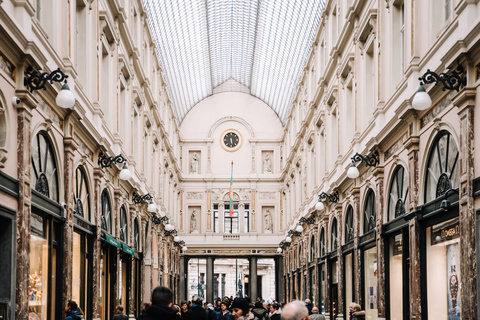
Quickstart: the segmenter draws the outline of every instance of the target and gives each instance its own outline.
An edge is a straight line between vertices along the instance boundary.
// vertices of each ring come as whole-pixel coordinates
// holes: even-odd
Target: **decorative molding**
[[[203,199],[203,192],[187,192],[187,199],[195,199],[200,200],[198,199]]]
[[[276,192],[259,192],[259,199],[276,199]]]

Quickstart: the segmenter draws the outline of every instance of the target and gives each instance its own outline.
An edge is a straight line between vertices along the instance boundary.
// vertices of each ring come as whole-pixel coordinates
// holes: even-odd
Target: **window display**
[[[31,237],[30,266],[28,297],[29,305],[29,319],[34,320],[47,320],[48,274],[48,247],[47,240],[41,237],[32,234]]]
[[[344,265],[345,271],[345,306],[348,308],[353,301],[353,254],[351,253],[346,255],[345,256],[345,261]],[[348,309],[347,312],[348,314]]]
[[[429,318],[435,319],[452,320],[457,320],[461,319],[460,309],[461,301],[461,277],[459,265],[459,220],[457,218],[428,228],[426,236],[427,256],[427,292],[428,314]]]
[[[399,234],[389,239],[389,262],[390,300],[390,320],[399,320],[403,319],[403,287],[402,283],[403,275],[402,265],[403,259],[403,247],[402,234]]]
[[[365,313],[366,311],[365,320],[376,320],[378,316],[377,303],[377,247],[372,247],[374,248],[369,249],[364,252],[364,271],[365,293]]]

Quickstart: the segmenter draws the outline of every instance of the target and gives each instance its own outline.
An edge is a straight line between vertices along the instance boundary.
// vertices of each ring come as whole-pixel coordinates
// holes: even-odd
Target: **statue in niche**
[[[196,152],[194,152],[191,159],[190,166],[190,173],[198,173],[198,170],[199,158]]]
[[[197,230],[197,216],[196,209],[193,209],[191,216],[190,227],[190,232]]]
[[[267,209],[265,213],[265,231],[274,231],[272,230],[273,228],[272,217],[271,213],[269,209]]]
[[[272,172],[271,161],[269,154],[267,153],[264,160],[264,172]]]

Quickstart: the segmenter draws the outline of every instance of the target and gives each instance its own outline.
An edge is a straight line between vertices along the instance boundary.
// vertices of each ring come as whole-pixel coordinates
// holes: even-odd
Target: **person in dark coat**
[[[171,290],[165,287],[157,287],[152,291],[151,305],[146,307],[143,313],[139,316],[138,320],[177,320],[177,316],[176,312],[172,309],[173,301],[173,294]]]
[[[228,300],[224,300],[226,301],[221,301],[220,306],[221,306],[221,310],[220,311],[216,313],[215,320],[233,320],[232,313],[228,310],[229,302]]]
[[[123,312],[124,309],[122,305],[118,305],[115,310],[115,314],[113,318],[115,320],[128,320],[128,316],[125,314]]]
[[[281,313],[279,309],[280,309],[280,304],[276,302],[272,304],[271,307],[270,319],[273,320],[281,320]]]
[[[207,316],[206,311],[203,307],[202,303],[202,299],[199,295],[194,295],[193,300],[193,304],[188,312],[186,313],[182,316],[182,320],[206,320]]]
[[[269,314],[267,310],[264,307],[263,309],[263,304],[261,301],[257,301],[254,305],[254,307],[251,311],[251,313],[257,318],[255,319],[266,320],[270,320]]]
[[[310,316],[312,313],[313,304],[312,304],[310,299],[306,299],[305,301],[305,305],[307,308]]]
[[[81,320],[81,316],[79,313],[77,309],[77,305],[75,301],[69,300],[66,307],[65,306],[66,318],[65,320]]]
[[[359,304],[353,303],[350,307],[350,319],[353,320],[364,320],[365,318],[365,311],[363,311],[362,312],[361,307]]]

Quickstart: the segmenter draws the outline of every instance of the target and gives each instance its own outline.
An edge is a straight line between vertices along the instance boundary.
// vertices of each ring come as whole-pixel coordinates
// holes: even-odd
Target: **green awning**
[[[122,247],[121,243],[114,238],[110,236],[107,234],[105,234],[106,240],[106,242],[120,249],[122,248]]]
[[[135,256],[135,253],[133,249],[124,244],[122,246],[123,251],[133,256]]]

